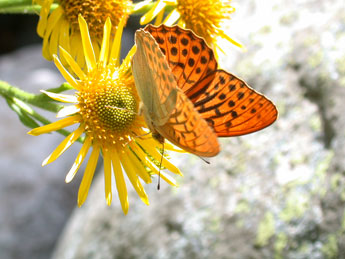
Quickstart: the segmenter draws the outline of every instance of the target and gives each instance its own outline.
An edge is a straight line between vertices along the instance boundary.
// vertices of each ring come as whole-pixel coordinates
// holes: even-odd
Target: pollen
[[[90,33],[91,36],[102,37],[103,33],[103,26],[107,18],[110,17],[112,24],[116,26],[119,22],[122,17],[128,17],[124,20],[127,20],[131,10],[132,1],[128,0],[59,0],[64,12],[67,19],[71,25],[73,31],[79,31],[78,16],[81,12],[86,21],[89,25]]]
[[[212,36],[218,34],[221,27],[221,23],[226,19],[229,19],[229,15],[236,10],[230,5],[230,1],[218,0],[201,1],[199,0],[177,0],[177,9],[181,16],[182,21],[185,23],[185,27],[193,30],[196,34],[202,36],[209,44],[213,41]]]
[[[138,109],[138,98],[136,93],[134,90],[134,81],[119,75],[121,72],[119,67],[111,66],[105,68],[101,66],[97,66],[97,68],[89,74],[88,78],[84,79],[80,84],[82,87],[78,94],[80,113],[82,115],[87,134],[100,140],[109,141],[109,138],[114,138],[114,141],[118,141],[115,136],[123,136],[130,132],[137,115]]]

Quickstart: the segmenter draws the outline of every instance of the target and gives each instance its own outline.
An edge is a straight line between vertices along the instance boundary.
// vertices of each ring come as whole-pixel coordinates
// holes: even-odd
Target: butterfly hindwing
[[[176,80],[169,66],[156,41],[149,33],[142,30],[138,30],[135,37],[137,50],[132,60],[132,69],[137,89],[144,106],[144,116],[150,127],[156,132],[173,143],[189,152],[202,156],[215,156],[219,151],[219,146],[216,134],[208,124],[195,109],[193,104],[177,85]]]

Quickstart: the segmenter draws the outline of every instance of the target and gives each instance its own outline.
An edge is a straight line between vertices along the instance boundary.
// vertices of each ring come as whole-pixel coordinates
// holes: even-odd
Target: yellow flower
[[[243,48],[243,46],[227,35],[221,26],[230,19],[230,14],[234,12],[235,8],[231,6],[229,0],[210,0],[206,1],[200,0],[158,0],[148,12],[141,17],[140,23],[145,24],[150,22],[156,17],[155,25],[161,24],[166,6],[172,10],[162,22],[167,25],[170,26],[178,21],[178,25],[185,28],[190,29],[200,36],[203,37],[210,46],[220,48],[217,42],[217,36],[225,39],[237,46]]]
[[[102,1],[98,0],[58,0],[57,8],[50,12],[51,7],[54,1],[52,0],[32,0],[41,6],[40,17],[37,28],[37,32],[43,39],[43,47],[42,52],[44,57],[49,60],[53,60],[53,55],[58,53],[58,46],[62,47],[77,59],[79,65],[82,67],[83,55],[78,22],[78,15],[81,14],[89,25],[90,29],[90,34],[92,39],[94,50],[97,56],[99,52],[102,38],[103,26],[108,16],[114,26],[112,33],[115,33],[115,28],[123,17],[126,22],[131,11],[132,5],[131,0],[106,0]],[[62,57],[63,65],[65,63]]]
[[[158,174],[159,170],[153,161],[162,161],[162,166],[177,174],[181,174],[177,168],[162,156],[158,150],[162,146],[148,135],[144,119],[138,115],[138,105],[139,101],[130,67],[130,59],[134,52],[134,47],[120,66],[119,64],[120,42],[123,28],[124,20],[121,21],[116,32],[115,37],[111,37],[111,19],[106,20],[103,39],[98,60],[95,55],[87,25],[85,20],[79,15],[79,23],[82,43],[87,69],[83,71],[69,53],[61,47],[60,52],[78,78],[71,75],[62,64],[55,54],[54,61],[57,67],[68,82],[77,92],[73,95],[59,94],[48,92],[44,92],[50,97],[58,101],[70,104],[59,111],[56,117],[67,117],[56,122],[31,130],[28,134],[37,135],[58,130],[74,124],[79,124],[78,128],[74,131],[44,160],[43,165],[53,162],[84,133],[85,140],[79,153],[72,167],[66,177],[66,182],[71,182],[91,147],[92,151],[83,176],[78,195],[78,206],[82,205],[86,199],[100,153],[102,152],[104,161],[105,195],[107,205],[111,204],[112,197],[111,182],[111,174],[114,173],[118,194],[123,211],[126,215],[129,208],[127,190],[123,173],[123,169],[134,188],[144,203],[149,204],[148,198],[139,178],[146,183],[151,183],[151,174]],[[173,186],[177,185],[174,179],[161,171],[159,176]],[[169,149],[173,150],[173,146],[165,145]]]

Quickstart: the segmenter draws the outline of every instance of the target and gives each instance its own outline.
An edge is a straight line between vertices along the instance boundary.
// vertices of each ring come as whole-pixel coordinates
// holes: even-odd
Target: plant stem
[[[6,97],[12,98],[16,98],[26,103],[30,104],[48,111],[55,112],[55,113],[59,111],[63,106],[59,104],[53,103],[51,99],[47,96],[45,94],[41,94],[35,95],[31,93],[28,93],[16,87],[10,85],[6,82],[0,80],[0,94]]]
[[[32,5],[32,0],[0,0],[0,11],[3,7],[4,8],[19,6],[27,5]]]

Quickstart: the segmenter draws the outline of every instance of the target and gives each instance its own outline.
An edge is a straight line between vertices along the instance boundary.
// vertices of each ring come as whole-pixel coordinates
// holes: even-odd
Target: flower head
[[[104,161],[105,195],[107,203],[109,206],[112,200],[111,179],[112,171],[114,174],[118,193],[124,214],[128,211],[128,201],[127,190],[123,174],[123,169],[138,194],[144,203],[148,204],[148,198],[139,179],[140,178],[146,183],[151,183],[151,174],[159,174],[155,161],[161,161],[161,155],[158,149],[162,146],[148,135],[145,129],[146,125],[143,118],[138,115],[138,107],[139,99],[135,88],[134,81],[130,68],[130,59],[134,52],[134,47],[120,66],[119,64],[120,42],[124,21],[120,22],[119,27],[114,38],[111,37],[111,22],[109,17],[104,26],[104,35],[98,59],[95,54],[86,22],[80,15],[79,22],[81,37],[87,70],[83,71],[69,53],[61,47],[59,51],[78,78],[71,75],[62,64],[58,57],[54,54],[54,62],[64,77],[77,92],[73,95],[59,94],[44,92],[55,100],[70,104],[59,111],[57,117],[66,117],[56,122],[31,130],[28,134],[37,135],[61,129],[75,124],[79,124],[78,128],[74,131],[44,160],[43,165],[53,162],[84,133],[85,140],[79,153],[72,167],[66,177],[66,182],[71,182],[91,147],[92,151],[78,192],[78,206],[82,205],[86,199],[100,153],[102,152]],[[177,168],[163,157],[162,166],[177,174],[181,174]],[[176,186],[175,180],[161,171],[160,176],[169,183]]]
[[[230,15],[235,11],[235,8],[231,6],[229,0],[211,0],[207,1],[193,0],[158,0],[153,6],[151,10],[141,17],[140,24],[145,24],[151,21],[156,17],[156,25],[162,22],[163,15],[166,7],[172,8],[172,11],[168,14],[163,23],[170,26],[178,21],[178,25],[190,29],[205,39],[207,43],[213,47],[218,47],[216,40],[217,36],[227,40],[238,47],[242,47],[242,45],[234,40],[226,34],[222,28],[223,23],[230,19]]]
[[[106,0],[102,1],[98,0],[59,0],[57,8],[50,12],[54,0],[33,0],[41,6],[40,19],[37,28],[37,32],[43,39],[43,47],[42,51],[45,58],[49,60],[53,60],[53,55],[58,53],[58,46],[62,47],[78,60],[78,64],[82,66],[83,55],[78,22],[78,15],[81,14],[89,25],[90,30],[89,32],[93,41],[94,51],[98,54],[100,47],[103,34],[103,26],[108,16],[114,26],[112,34],[122,18],[126,22],[131,11],[132,4],[131,0]]]

